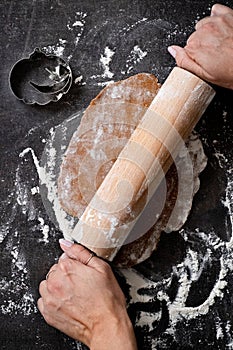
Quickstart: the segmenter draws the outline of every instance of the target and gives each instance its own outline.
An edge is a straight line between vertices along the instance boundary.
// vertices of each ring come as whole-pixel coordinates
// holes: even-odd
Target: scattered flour
[[[54,172],[54,166],[56,162],[57,151],[54,147],[50,147],[50,144],[52,144],[54,139],[55,133],[54,129],[50,129],[50,136],[49,145],[47,145],[46,151],[48,152],[46,155],[46,164],[43,166],[41,166],[39,160],[36,155],[32,148],[27,148],[20,153],[20,158],[25,157],[28,153],[31,154],[34,164],[36,170],[38,174],[40,181],[40,194],[44,187],[49,202],[53,203],[53,209],[55,217],[55,221],[59,222],[59,228],[64,234],[66,238],[70,236],[72,224],[72,219],[67,219],[67,215],[65,211],[61,207],[57,195],[57,189],[55,184],[56,180],[56,175]],[[43,239],[46,244],[48,241],[49,225],[45,224],[44,219],[40,217],[38,220],[40,223],[40,230],[43,234]],[[50,208],[48,208],[46,202],[44,204],[48,212],[51,212]],[[25,199],[25,211],[27,207]],[[73,117],[72,116],[71,121]]]
[[[100,61],[101,64],[103,68],[104,72],[102,76],[104,78],[109,78],[111,79],[114,75],[115,74],[111,72],[110,69],[109,65],[111,61],[113,56],[114,56],[115,52],[112,50],[107,46],[106,48],[105,46],[104,54],[101,54]]]
[[[232,259],[233,253],[233,176],[232,168],[227,170],[228,180],[225,198],[223,203],[228,210],[231,223],[231,235],[230,240],[226,242],[221,240],[214,232],[209,233],[201,232],[197,228],[194,233],[183,229],[179,232],[188,245],[185,258],[182,262],[174,266],[170,277],[158,282],[151,281],[142,276],[134,269],[123,270],[122,272],[130,286],[131,304],[139,302],[146,303],[153,300],[157,294],[157,299],[166,301],[169,314],[169,325],[165,333],[172,335],[175,339],[176,330],[180,321],[196,319],[208,313],[218,299],[222,299],[227,291],[227,277],[233,274],[233,263]],[[216,251],[221,251],[219,274],[213,287],[206,299],[202,304],[194,307],[188,307],[186,304],[192,284],[200,279],[203,271],[206,266],[211,266],[213,262],[212,260]],[[161,310],[156,313],[147,313],[146,315],[141,311],[136,322],[138,327],[148,326],[151,330],[153,326],[153,322],[161,317]],[[233,341],[231,335],[231,327],[230,322],[225,326],[219,318],[216,318],[215,323],[217,339],[223,338],[227,327],[227,333],[229,338],[227,348],[232,349]],[[178,280],[178,286],[176,296],[172,301],[168,294],[174,274]],[[195,250],[192,245],[192,241],[195,236],[205,245],[205,251],[204,255],[199,249]],[[218,158],[220,167],[226,166],[228,161],[225,155],[221,154]],[[154,290],[153,296],[141,293],[142,288],[145,290]],[[156,343],[162,345],[162,340],[158,338]],[[154,349],[158,348],[155,345]]]
[[[77,46],[84,31],[86,21],[87,13],[78,11],[78,12],[75,13],[74,20],[69,20],[67,24],[67,27],[69,31],[75,32],[75,34],[74,45],[76,49],[76,45]],[[71,58],[72,58],[72,54],[68,57]]]
[[[114,75],[114,74],[110,69],[110,64],[115,53],[115,51],[114,51],[107,46],[106,46],[102,55],[101,53],[100,60],[100,65],[102,68],[103,72],[102,74],[92,75],[90,78],[90,79],[95,80],[101,78],[101,80],[105,79],[103,80],[105,81],[98,81],[95,83],[99,86],[103,86],[102,87],[107,85],[110,83],[114,82],[114,80],[107,80],[106,82],[106,79],[112,79]]]
[[[26,316],[30,315],[32,313],[37,313],[37,309],[35,301],[30,290],[28,279],[28,271],[26,265],[26,260],[24,255],[20,249],[19,239],[19,235],[18,231],[15,231],[14,236],[10,238],[8,242],[7,249],[10,253],[12,257],[11,264],[11,279],[9,280],[5,277],[0,280],[1,291],[4,292],[5,297],[0,307],[0,312],[3,314],[15,315],[20,314]],[[15,291],[17,297],[7,297],[10,291]],[[18,240],[17,244],[12,242]]]
[[[72,27],[78,26],[83,27],[84,25],[84,23],[79,20],[75,21],[72,25]]]
[[[83,76],[81,75],[77,77],[76,77],[74,81],[74,84],[77,84],[82,82],[83,78]]]
[[[215,325],[216,327],[216,338],[219,339],[224,337],[223,323],[222,322],[220,318],[218,317],[216,317]]]
[[[76,27],[84,27],[86,21],[85,18],[87,17],[87,13],[78,11],[78,12],[75,13],[75,19],[74,21],[70,20],[68,21],[67,26],[67,27],[69,31],[73,31],[75,28]]]
[[[143,18],[136,21],[132,24],[128,24],[128,22],[125,27],[123,27],[120,31],[120,33],[124,32],[128,32],[132,30],[132,29],[136,27],[140,24],[147,21],[148,19],[147,17],[143,17]]]
[[[38,313],[37,308],[33,297],[31,293],[27,291],[26,291],[24,295],[16,301],[17,300],[8,300],[3,303],[0,307],[2,314],[7,314],[12,315],[23,314],[24,316],[28,316],[33,313]],[[10,288],[14,288],[13,284]]]
[[[34,186],[36,187],[31,188],[31,192],[33,196],[34,195],[38,193],[39,193],[39,186]]]
[[[122,70],[121,73],[124,74],[128,74],[133,70],[137,63],[141,62],[147,55],[148,54],[147,51],[143,51],[138,45],[135,45],[131,51],[127,60],[126,61],[126,71]]]
[[[87,13],[78,11],[79,12],[76,12],[73,19],[69,19],[69,20],[67,24],[67,29],[68,31],[72,31],[74,33],[74,37],[73,46],[65,39],[59,38],[58,42],[54,44],[45,46],[41,49],[46,53],[49,54],[53,54],[58,56],[61,57],[66,57],[68,61],[70,61],[83,34],[85,27]]]
[[[64,51],[66,47],[67,42],[68,41],[60,38],[57,43],[53,45],[49,45],[42,48],[43,51],[47,54],[53,54],[59,57],[62,57],[64,55]]]
[[[41,230],[43,234],[43,240],[46,244],[47,243],[49,242],[48,237],[49,239],[49,229],[50,231],[49,225],[45,224],[44,219],[40,217],[38,217],[38,221],[40,222]]]

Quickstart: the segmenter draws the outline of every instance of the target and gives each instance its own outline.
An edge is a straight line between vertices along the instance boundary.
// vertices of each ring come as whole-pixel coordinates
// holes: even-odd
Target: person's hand
[[[212,8],[210,17],[204,18],[197,23],[195,28],[196,30],[189,38],[185,47],[183,48],[174,45],[169,47],[168,50],[173,57],[175,58],[177,65],[195,74],[205,80],[220,86],[233,89],[233,10],[223,5],[215,4]]]
[[[65,333],[69,336],[84,343],[92,350],[113,350],[118,349],[133,350],[137,349],[136,342],[132,325],[126,311],[126,302],[123,293],[120,288],[110,267],[107,263],[95,256],[92,257],[91,253],[81,246],[61,239],[60,244],[64,252],[57,264],[53,265],[47,275],[47,279],[41,282],[39,290],[41,297],[38,301],[38,307],[47,323]]]

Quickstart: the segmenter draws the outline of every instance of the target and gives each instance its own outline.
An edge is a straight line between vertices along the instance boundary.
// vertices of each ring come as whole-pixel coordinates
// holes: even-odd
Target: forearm
[[[134,332],[132,324],[127,314],[127,310],[123,311],[119,317],[113,316],[112,315],[111,319],[107,318],[100,324],[96,327],[92,341],[90,345],[90,350],[122,350],[120,349],[129,350],[137,350],[137,346]]]

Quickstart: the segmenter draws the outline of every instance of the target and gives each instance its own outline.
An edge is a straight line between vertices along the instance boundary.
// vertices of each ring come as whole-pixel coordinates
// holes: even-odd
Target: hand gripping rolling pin
[[[107,175],[88,205],[72,233],[72,238],[92,251],[102,258],[112,261],[120,248],[124,243],[130,232],[137,221],[137,217],[133,220],[129,220],[132,208],[144,191],[147,191],[147,203],[155,192],[179,152],[182,145],[192,131],[214,96],[215,92],[209,85],[188,71],[175,67],[171,72],[156,96]]]

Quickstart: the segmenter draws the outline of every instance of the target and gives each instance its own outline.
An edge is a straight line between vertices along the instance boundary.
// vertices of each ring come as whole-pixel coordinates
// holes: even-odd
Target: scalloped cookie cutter
[[[20,100],[27,104],[32,104],[45,105],[51,102],[57,102],[62,96],[68,92],[72,84],[72,72],[70,67],[64,59],[53,54],[48,54],[38,48],[36,48],[33,53],[30,54],[28,58],[24,58],[16,62],[12,68],[10,73],[9,80],[10,87],[14,95]]]

